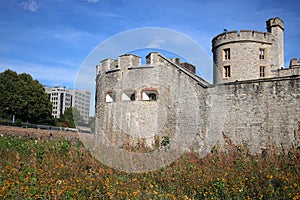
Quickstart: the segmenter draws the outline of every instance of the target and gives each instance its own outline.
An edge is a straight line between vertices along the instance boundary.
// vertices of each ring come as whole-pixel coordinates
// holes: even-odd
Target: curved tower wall
[[[213,68],[214,72],[214,84],[229,82],[262,78],[272,77],[272,71],[281,68],[284,64],[283,41],[283,21],[278,18],[272,18],[267,21],[267,28],[268,32],[263,32],[247,30],[225,32],[214,37],[212,41],[212,48],[214,64]]]

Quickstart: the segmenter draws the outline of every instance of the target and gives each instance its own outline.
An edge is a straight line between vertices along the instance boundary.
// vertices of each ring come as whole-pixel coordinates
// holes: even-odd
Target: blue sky
[[[115,35],[128,30],[146,27],[156,27],[174,30],[186,35],[202,46],[211,58],[211,39],[216,35],[222,32],[225,28],[229,30],[236,30],[247,29],[265,31],[265,21],[270,18],[278,16],[285,21],[285,67],[287,67],[290,58],[300,58],[300,22],[299,1],[259,0],[246,1],[218,0],[162,0],[158,1],[150,0],[1,0],[0,5],[0,72],[9,69],[22,73],[28,73],[43,84],[50,86],[62,85],[73,88],[76,75],[85,59],[96,46]],[[163,41],[155,41],[158,48]],[[90,66],[94,70],[95,66]]]

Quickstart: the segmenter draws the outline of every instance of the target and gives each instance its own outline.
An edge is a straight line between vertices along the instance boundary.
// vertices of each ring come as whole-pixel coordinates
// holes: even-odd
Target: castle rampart
[[[240,30],[240,32],[237,31],[237,30],[233,30],[235,31],[224,32],[220,34],[213,38],[212,43],[212,47],[213,49],[225,44],[231,43],[244,42],[254,42],[264,44],[272,44],[273,39],[274,41],[274,36],[270,33],[266,32],[262,32],[251,30]]]
[[[232,139],[233,143],[239,144],[244,143],[254,152],[259,152],[260,150],[267,149],[269,145],[273,145],[279,148],[286,148],[292,145],[297,145],[300,143],[292,144],[298,139],[299,143],[299,136],[295,137],[294,133],[297,133],[300,123],[300,75],[293,77],[286,77],[259,79],[233,82],[215,85],[208,88],[210,94],[216,91],[214,95],[220,97],[214,103],[214,108],[221,114],[222,112],[224,121],[219,122],[217,127],[221,126],[224,134]],[[209,144],[224,144],[224,141],[220,133],[213,130],[209,130]]]

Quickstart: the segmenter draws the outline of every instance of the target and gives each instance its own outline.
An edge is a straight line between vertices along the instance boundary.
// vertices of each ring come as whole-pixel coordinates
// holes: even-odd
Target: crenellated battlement
[[[113,69],[118,67],[118,60],[113,59],[109,58],[102,60],[99,65],[96,66],[96,69],[97,75],[100,74],[102,73],[100,72],[105,72],[105,71]]]
[[[245,41],[250,42],[254,42],[266,44],[272,44],[274,37],[272,34],[272,33],[256,31],[252,30],[239,30],[241,31],[233,30],[235,31],[224,32],[214,37],[212,41],[212,45],[213,49],[221,45],[229,43],[239,42],[243,42]]]
[[[300,67],[300,59],[294,58],[293,57],[290,61],[289,68]]]

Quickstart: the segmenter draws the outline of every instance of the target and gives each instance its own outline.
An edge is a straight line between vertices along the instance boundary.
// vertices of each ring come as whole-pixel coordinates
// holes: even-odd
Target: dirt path
[[[30,128],[26,128],[9,126],[0,126],[0,133],[2,136],[9,135],[19,137],[24,137],[32,139],[50,139],[51,137],[54,138],[59,138],[63,137],[67,139],[76,139],[79,137],[78,136],[77,132],[64,131],[52,130],[46,130]]]

